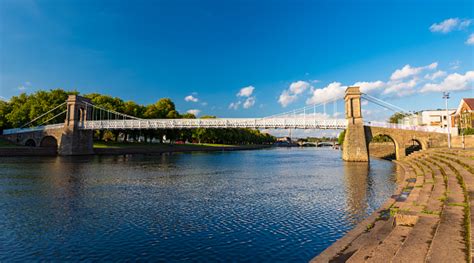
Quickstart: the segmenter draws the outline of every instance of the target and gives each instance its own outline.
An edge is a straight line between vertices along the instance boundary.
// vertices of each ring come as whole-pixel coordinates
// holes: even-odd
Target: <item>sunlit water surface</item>
[[[239,261],[270,262],[277,261],[306,262],[322,251],[382,204],[390,195],[395,187],[392,162],[372,160],[370,164],[341,162],[340,151],[329,149],[280,149],[210,153],[186,153],[156,156],[56,157],[0,158],[0,261],[49,260],[125,261],[129,260],[158,261]]]

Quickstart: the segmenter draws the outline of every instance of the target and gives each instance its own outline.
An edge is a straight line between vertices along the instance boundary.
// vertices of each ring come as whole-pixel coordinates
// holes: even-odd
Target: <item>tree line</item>
[[[164,137],[172,142],[179,141],[183,141],[202,143],[241,144],[265,144],[275,142],[275,137],[266,133],[262,133],[258,130],[234,128],[230,129],[212,129],[198,128],[196,129],[171,129],[149,130],[105,130],[95,131],[94,136],[94,140],[109,141],[143,141],[147,142],[156,141],[162,142]],[[65,114],[60,114],[67,108],[64,106],[60,107],[41,118],[35,120],[35,118],[64,103],[69,95],[74,94],[79,95],[78,91],[67,91],[60,89],[54,89],[49,91],[39,91],[29,94],[23,93],[18,96],[14,96],[8,101],[0,100],[0,130],[20,127],[31,122],[28,126],[32,126],[64,122]],[[175,105],[171,99],[167,98],[162,98],[152,104],[146,105],[142,105],[138,104],[133,101],[125,101],[120,98],[97,93],[81,95],[90,99],[93,104],[108,110],[111,110],[140,118],[149,119],[174,118],[194,119],[196,116],[190,113],[180,114],[176,109]],[[204,116],[200,118],[215,118],[215,116]]]

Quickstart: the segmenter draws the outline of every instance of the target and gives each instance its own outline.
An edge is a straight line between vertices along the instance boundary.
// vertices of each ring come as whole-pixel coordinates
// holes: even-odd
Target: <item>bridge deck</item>
[[[82,128],[87,130],[106,129],[172,129],[195,128],[246,128],[269,129],[345,129],[347,125],[347,120],[341,119],[324,120],[313,118],[261,118],[257,119],[237,118],[231,119],[150,119],[128,120],[87,121],[83,123]]]

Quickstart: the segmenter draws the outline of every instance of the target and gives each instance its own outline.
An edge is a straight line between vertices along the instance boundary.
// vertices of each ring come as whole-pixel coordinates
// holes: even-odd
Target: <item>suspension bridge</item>
[[[367,144],[374,135],[383,134],[392,138],[396,147],[397,158],[403,159],[405,140],[416,140],[424,148],[432,147],[441,144],[446,133],[445,129],[436,127],[418,126],[409,126],[379,122],[364,122],[362,118],[362,99],[395,112],[407,112],[401,108],[367,94],[361,93],[359,87],[348,87],[343,98],[345,105],[345,118],[337,118],[337,101],[342,99],[338,98],[318,104],[312,105],[275,115],[259,118],[226,118],[204,119],[144,119],[107,109],[93,104],[89,99],[75,95],[70,95],[67,101],[55,107],[18,128],[4,130],[2,136],[18,144],[30,146],[36,146],[57,145],[59,154],[67,155],[88,154],[93,153],[92,142],[92,131],[97,130],[171,129],[216,128],[288,129],[346,129],[343,159],[350,161],[368,161],[368,155]],[[326,105],[334,103],[334,111],[332,116],[326,113]],[[65,114],[65,123],[47,124],[52,120],[56,120]],[[58,111],[55,115],[35,126],[34,123]],[[316,111],[322,107],[323,113]]]

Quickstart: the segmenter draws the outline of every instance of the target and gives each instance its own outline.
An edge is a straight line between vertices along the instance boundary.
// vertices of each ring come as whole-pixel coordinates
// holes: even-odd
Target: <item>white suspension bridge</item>
[[[336,118],[341,114],[337,112],[337,103],[343,99],[337,98],[331,100],[278,114],[260,118],[209,118],[187,119],[148,119],[140,118],[122,113],[95,105],[89,102],[83,102],[84,107],[79,110],[83,111],[78,124],[78,129],[89,130],[164,129],[221,128],[241,128],[264,129],[345,129],[348,124],[348,119]],[[53,124],[46,124],[67,114],[67,109],[65,109],[67,102],[64,102],[27,123],[19,128],[9,129],[3,131],[3,135],[61,128],[64,124],[64,122]],[[440,127],[422,126],[412,126],[388,123],[386,122],[365,122],[366,126],[380,127],[431,132],[446,133],[446,129]],[[397,106],[367,94],[362,94],[362,98],[369,102],[394,112],[400,112],[406,114],[410,114],[405,110]],[[33,125],[36,121],[40,120],[54,112],[59,112],[52,117],[43,121],[38,125]],[[333,105],[332,115],[327,113],[326,108],[332,103]]]

